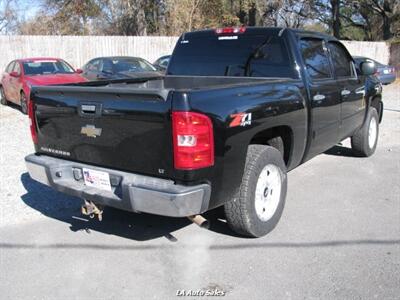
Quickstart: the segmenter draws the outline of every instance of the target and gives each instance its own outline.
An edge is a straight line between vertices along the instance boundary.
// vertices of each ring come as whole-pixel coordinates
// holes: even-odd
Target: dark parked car
[[[375,64],[376,70],[375,76],[376,74],[376,76],[382,84],[386,85],[391,83],[395,81],[396,79],[396,71],[394,67],[387,65],[385,65],[377,61],[370,58],[358,56],[355,56],[354,59],[356,63],[360,64],[362,62],[367,61],[371,61]]]
[[[59,191],[86,199],[81,212],[101,216],[103,207],[110,206],[129,211],[144,212],[175,217],[189,217],[194,221],[201,219],[200,214],[223,205],[228,225],[239,234],[255,237],[264,236],[276,226],[283,212],[287,189],[287,172],[349,137],[355,156],[371,156],[377,147],[379,132],[379,121],[383,112],[380,93],[369,94],[365,86],[366,77],[374,73],[372,62],[363,62],[357,75],[353,59],[340,41],[328,35],[299,30],[275,28],[241,27],[199,31],[185,34],[178,40],[165,76],[151,79],[128,79],[125,83],[110,81],[84,83],[65,86],[35,87],[30,107],[31,131],[36,152],[25,158],[30,177]],[[343,176],[339,166],[337,176]]]
[[[163,56],[157,59],[153,64],[156,67],[160,70],[166,70],[168,66],[171,56],[172,55],[165,55],[167,56]]]
[[[142,77],[157,77],[162,75],[153,65],[144,59],[136,57],[100,57],[91,60],[82,68],[84,77],[91,81],[100,80],[123,79],[135,78]]]
[[[362,74],[362,70],[361,70],[363,62],[371,62],[373,65],[374,69],[373,74],[366,76],[365,77],[365,84],[366,94],[373,98],[375,97],[379,97],[380,94],[381,96],[382,90],[382,84],[377,75],[376,65],[374,61],[370,59],[357,59],[353,56],[355,63],[357,74],[361,76]],[[381,111],[383,110],[383,102],[381,102],[380,112]],[[379,116],[382,117],[382,114]]]

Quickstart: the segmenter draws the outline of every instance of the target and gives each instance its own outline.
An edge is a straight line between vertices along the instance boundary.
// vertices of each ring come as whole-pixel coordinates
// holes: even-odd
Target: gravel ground
[[[248,239],[235,236],[222,220],[212,219],[211,230],[202,230],[184,219],[173,219],[144,214],[138,215],[107,208],[102,223],[82,217],[79,213],[80,201],[56,192],[30,179],[25,170],[23,157],[33,151],[27,120],[16,108],[0,106],[0,195],[1,199],[0,240],[0,294],[2,299],[173,299],[178,289],[222,289],[230,299],[302,299],[306,298],[343,299],[399,299],[400,285],[400,85],[384,86],[385,109],[377,152],[373,157],[364,159],[352,157],[346,141],[289,173],[289,191],[285,211],[278,227],[266,237],[259,239]]]
[[[1,215],[0,226],[4,226],[29,222],[40,219],[42,215],[39,210],[33,209],[23,201],[20,201],[22,195],[26,194],[27,190],[25,184],[27,178],[29,177],[26,172],[24,157],[34,151],[33,143],[30,136],[29,121],[27,117],[20,112],[16,106],[6,107],[0,105],[0,162],[1,166],[0,173],[0,196],[2,200],[1,207]],[[55,210],[62,209],[74,201],[74,199],[57,193],[57,197],[61,201],[52,202],[50,197],[55,195],[53,194],[49,195],[45,193],[41,196],[44,198],[42,204],[44,210],[48,209]]]

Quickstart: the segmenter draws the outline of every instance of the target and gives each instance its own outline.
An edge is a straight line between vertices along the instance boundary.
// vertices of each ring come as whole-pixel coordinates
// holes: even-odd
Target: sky
[[[40,8],[42,4],[42,0],[17,0],[17,8],[19,16],[23,19],[29,19],[33,17],[37,13]]]

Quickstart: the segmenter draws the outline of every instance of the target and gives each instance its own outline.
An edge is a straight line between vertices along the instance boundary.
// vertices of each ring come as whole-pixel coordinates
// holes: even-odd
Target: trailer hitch
[[[83,215],[87,215],[91,218],[97,217],[99,221],[102,221],[102,216],[104,208],[103,206],[96,204],[91,201],[84,199],[84,203],[81,207],[81,211]]]

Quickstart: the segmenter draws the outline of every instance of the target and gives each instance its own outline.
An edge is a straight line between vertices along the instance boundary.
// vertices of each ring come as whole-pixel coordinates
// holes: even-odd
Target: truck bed
[[[120,80],[96,81],[62,85],[62,89],[67,86],[74,87],[96,87],[96,91],[112,91],[115,89],[124,89],[133,92],[138,91],[142,91],[147,94],[157,94],[166,98],[170,91],[182,91],[199,90],[221,88],[225,88],[271,82],[278,82],[292,80],[291,78],[272,78],[242,77],[202,76],[179,76],[167,75],[167,76],[152,78],[145,78],[128,80],[124,79]],[[57,86],[52,86],[56,89],[57,89]],[[101,89],[98,88],[105,88],[105,90]]]

